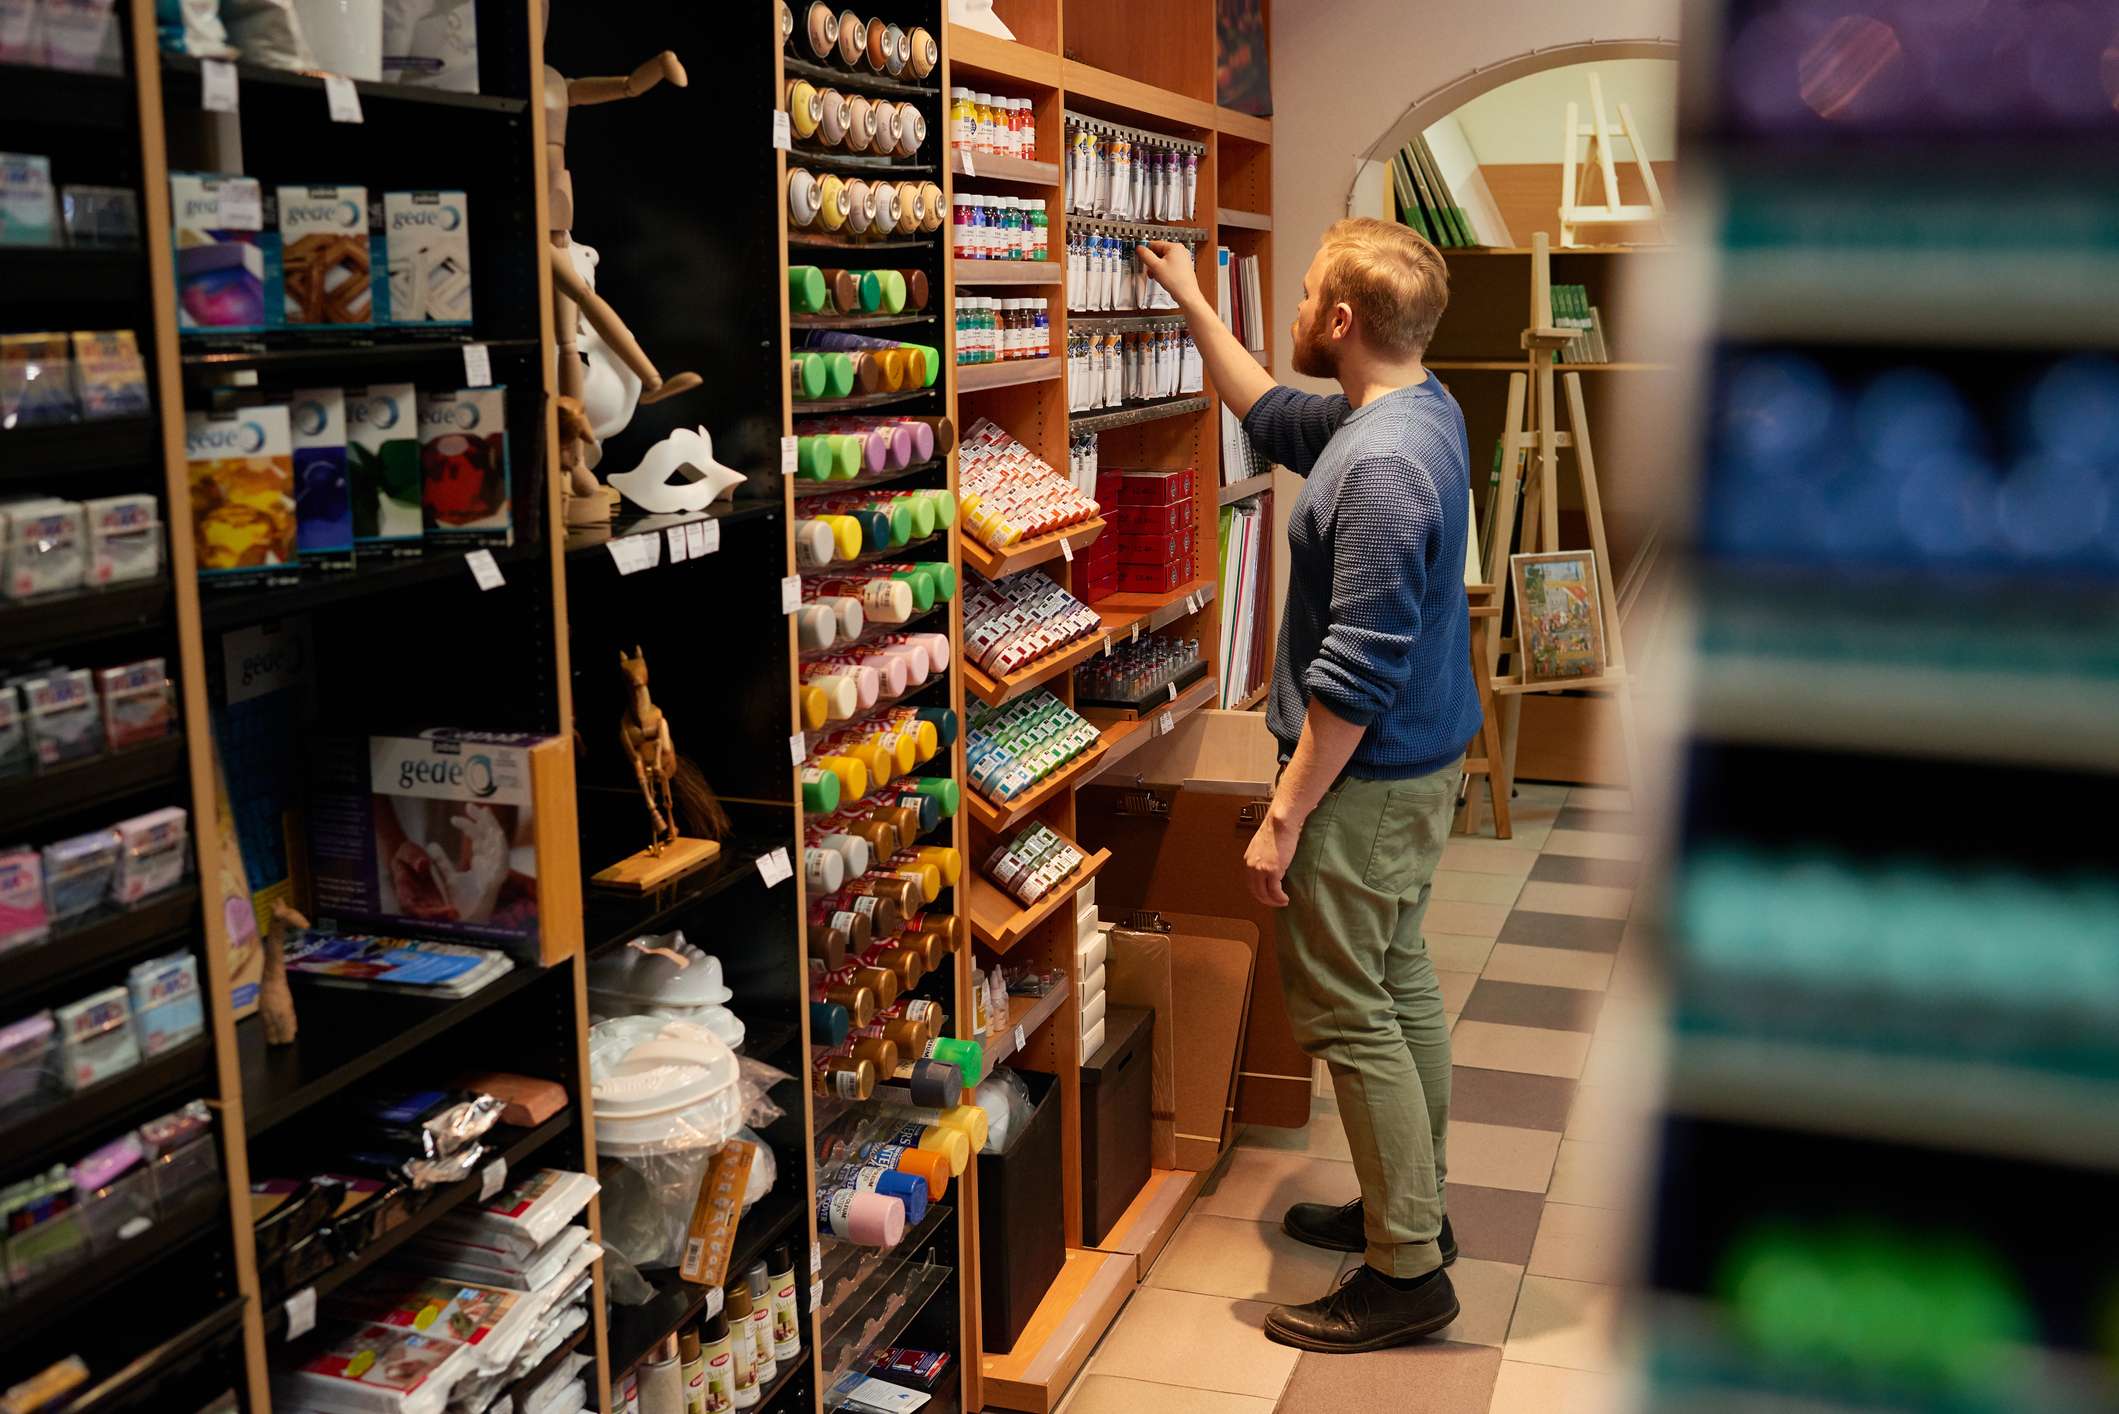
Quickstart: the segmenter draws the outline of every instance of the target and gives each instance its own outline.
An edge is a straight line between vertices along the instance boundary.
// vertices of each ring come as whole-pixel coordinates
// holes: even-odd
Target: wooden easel
[[[1578,246],[1577,227],[1653,223],[1661,225],[1667,215],[1660,191],[1627,104],[1617,104],[1620,123],[1650,201],[1648,206],[1620,205],[1612,142],[1615,135],[1606,117],[1599,78],[1593,70],[1588,76],[1595,124],[1581,125],[1578,106],[1570,101],[1566,110],[1563,171],[1559,214],[1561,248]],[[1594,164],[1601,172],[1604,202],[1600,207],[1577,203],[1583,170]],[[1583,137],[1590,139],[1585,153],[1577,146]]]
[[[1569,431],[1557,427],[1555,354],[1578,333],[1552,325],[1549,238],[1542,231],[1533,236],[1531,324],[1522,334],[1528,369],[1511,375],[1492,545],[1488,546],[1486,605],[1475,594],[1472,615],[1474,670],[1482,686],[1487,754],[1483,762],[1466,761],[1467,776],[1485,775],[1491,784],[1500,837],[1507,838],[1505,806],[1512,788],[1522,693],[1590,689],[1611,691],[1619,712],[1629,788],[1640,787],[1639,755],[1619,613],[1579,373],[1565,374]],[[1580,479],[1604,625],[1605,670],[1596,676],[1524,685],[1517,640],[1500,635],[1512,583],[1510,556],[1519,531],[1522,553],[1559,550],[1559,449],[1570,449]],[[1536,474],[1527,477],[1518,527],[1517,470],[1529,454]],[[1477,832],[1477,781],[1468,788],[1465,832]],[[1501,656],[1511,656],[1511,674],[1500,674]],[[1536,404],[1527,396],[1535,380]]]

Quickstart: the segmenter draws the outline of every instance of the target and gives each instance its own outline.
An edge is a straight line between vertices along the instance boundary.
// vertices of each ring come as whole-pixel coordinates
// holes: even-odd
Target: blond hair
[[[1325,232],[1320,245],[1327,258],[1318,295],[1320,314],[1343,302],[1352,309],[1363,339],[1378,352],[1402,359],[1421,353],[1431,339],[1448,302],[1448,272],[1443,258],[1430,242],[1406,226],[1368,217],[1354,217],[1338,221]]]

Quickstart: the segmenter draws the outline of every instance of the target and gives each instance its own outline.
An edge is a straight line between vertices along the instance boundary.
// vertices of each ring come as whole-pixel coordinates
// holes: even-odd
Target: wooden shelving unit
[[[1025,568],[1068,557],[1068,551],[1062,549],[1062,544],[1077,553],[1094,543],[1106,526],[1104,519],[1093,518],[1044,535],[1020,541],[1000,551],[989,550],[974,541],[966,542],[964,554],[966,564],[989,580],[997,579]],[[963,388],[960,384],[960,392],[977,392],[979,387]]]

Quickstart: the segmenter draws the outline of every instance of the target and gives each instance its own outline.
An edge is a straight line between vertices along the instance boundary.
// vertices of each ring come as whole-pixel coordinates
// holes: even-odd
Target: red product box
[[[1194,493],[1194,472],[1190,469],[1176,470],[1129,471],[1123,473],[1123,483],[1118,499],[1122,505],[1168,505],[1181,501],[1190,502]]]
[[[1109,507],[1120,502],[1124,478],[1124,473],[1112,470],[1098,472],[1096,477],[1094,497],[1102,506]]]
[[[1115,549],[1111,553],[1094,559],[1078,560],[1075,573],[1076,581],[1085,583],[1096,579],[1116,575],[1119,563]]]
[[[1143,565],[1120,563],[1117,588],[1122,592],[1135,593],[1168,593],[1190,579],[1191,563],[1189,557],[1161,565]]]
[[[1122,504],[1107,513],[1106,518],[1119,534],[1164,534],[1196,525],[1196,508],[1194,502],[1188,499],[1165,505]]]
[[[1193,535],[1190,529],[1157,534],[1120,534],[1110,538],[1115,541],[1118,564],[1166,564],[1174,560],[1190,560],[1193,550]]]
[[[1111,596],[1119,591],[1118,577],[1115,564],[1111,573],[1091,579],[1083,586],[1080,595],[1084,603],[1093,604]]]

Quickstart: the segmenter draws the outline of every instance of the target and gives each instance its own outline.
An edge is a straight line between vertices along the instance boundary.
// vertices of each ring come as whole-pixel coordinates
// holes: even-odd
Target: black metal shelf
[[[718,857],[701,868],[661,888],[644,893],[621,892],[596,885],[586,877],[605,865],[584,860],[584,931],[587,958],[595,959],[637,937],[663,932],[688,912],[730,887],[751,879],[763,884],[756,867],[757,859],[790,842],[784,835],[745,840],[723,839]]]
[[[713,502],[704,511],[663,514],[644,513],[628,508],[615,515],[608,524],[570,527],[567,533],[566,554],[570,562],[595,559],[595,553],[613,541],[639,535],[657,534],[671,527],[712,520],[727,525],[759,519],[769,519],[780,511],[783,503],[776,491],[771,497],[749,497],[742,494],[750,488],[748,483],[738,487],[730,500]]]
[[[12,1176],[55,1162],[71,1162],[95,1144],[92,1136],[126,1118],[135,1122],[152,1118],[202,1094],[207,1089],[213,1062],[211,1041],[203,1035],[158,1056],[147,1057],[131,1069],[73,1093],[48,1095],[38,1106],[0,1122],[0,1162]]]
[[[642,1275],[656,1288],[656,1295],[643,1305],[611,1308],[608,1335],[611,1379],[614,1385],[661,1341],[698,1316],[705,1306],[708,1288],[685,1282],[674,1268],[643,1270]],[[768,1247],[799,1220],[806,1207],[804,1198],[789,1182],[781,1181],[738,1220],[736,1243],[727,1268],[732,1280],[739,1278]]]
[[[913,177],[937,180],[938,167],[935,163],[866,154],[852,154],[830,148],[799,144],[788,150],[789,165],[822,168],[849,175],[887,179]],[[924,234],[936,235],[938,231]]]
[[[43,940],[0,953],[0,992],[15,1009],[38,1001],[42,995],[59,992],[96,970],[153,956],[170,949],[197,929],[199,891],[194,883],[188,883],[127,907],[103,906]]]
[[[46,821],[127,800],[157,788],[175,792],[182,786],[187,747],[184,737],[176,736],[119,753],[56,767],[33,775],[15,778],[0,786],[0,836],[20,836]]]
[[[296,1040],[288,1046],[267,1047],[260,1018],[252,1015],[236,1025],[236,1041],[247,1133],[254,1136],[277,1125],[543,978],[548,970],[517,961],[515,968],[466,998],[452,999],[412,997],[374,991],[303,986],[297,992],[300,1030]]]
[[[0,118],[11,124],[48,124],[131,132],[138,122],[135,90],[128,76],[78,72],[23,65],[0,64]]]
[[[924,95],[937,96],[942,92],[939,87],[875,72],[851,70],[817,62],[798,55],[790,49],[783,56],[784,71],[788,76],[808,79],[819,86],[875,93],[896,97]]]
[[[320,1299],[343,1287],[371,1268],[424,1228],[463,1203],[477,1198],[482,1188],[482,1172],[433,1191],[428,1201],[403,1221],[352,1256],[327,1269],[305,1285],[314,1288]],[[511,1175],[519,1163],[568,1131],[577,1119],[571,1104],[534,1129],[524,1130],[503,1125],[491,1131],[489,1147],[506,1159]],[[263,1324],[268,1337],[285,1330],[284,1300],[263,1311]]]
[[[790,316],[790,330],[814,328],[837,329],[854,329],[936,323],[939,315],[925,312],[908,311],[897,314],[824,315],[820,314],[795,314]]]
[[[50,478],[56,480],[73,474],[137,466],[152,471],[159,480],[161,469],[160,425],[152,416],[138,415],[118,418],[25,426],[0,433],[0,480],[8,484]]]
[[[0,248],[0,308],[16,305],[55,305],[61,303],[86,303],[104,305],[143,299],[147,289],[147,260],[141,249],[113,250],[10,246]]]
[[[215,632],[459,576],[467,583],[474,582],[462,549],[430,549],[417,556],[375,559],[357,563],[353,570],[332,572],[305,571],[300,584],[268,588],[202,586],[201,621],[205,632]],[[543,544],[533,541],[490,551],[503,572],[516,565],[529,566],[545,556]]]
[[[887,239],[869,239],[819,231],[795,230],[788,234],[788,246],[827,249],[841,251],[912,250],[932,250],[938,246],[941,231],[922,233],[914,237],[894,237]]]
[[[1211,405],[1207,397],[1189,395],[1172,399],[1135,405],[1108,411],[1092,412],[1070,417],[1068,425],[1070,436],[1081,436],[1168,417],[1184,415],[1207,410]]]
[[[364,107],[368,102],[407,103],[508,115],[520,114],[528,107],[525,99],[444,91],[431,88],[360,80],[354,83]],[[321,75],[244,63],[237,64],[241,84],[264,84],[276,87],[305,88],[321,95],[324,87]],[[195,57],[164,52],[160,56],[165,76],[181,77],[195,84],[200,74],[200,61]],[[320,100],[316,116],[319,123],[328,119]]]
[[[423,336],[401,332],[351,329],[333,332],[296,331],[222,335],[188,332],[182,338],[180,361],[186,372],[196,374],[206,370],[277,367],[292,373],[323,366],[351,366],[441,357],[461,359],[464,346],[481,342],[494,353],[536,354],[539,340],[531,338],[482,339],[456,331],[438,332]]]
[[[794,401],[794,413],[796,417],[826,413],[845,412],[860,412],[917,400],[939,394],[942,390],[942,382],[938,379],[935,385],[918,389],[843,397]]]
[[[0,1306],[0,1346],[18,1346],[76,1315],[80,1307],[114,1285],[139,1281],[149,1265],[170,1255],[178,1249],[211,1236],[217,1228],[225,1230],[230,1214],[226,1187],[217,1183],[210,1193],[200,1193],[170,1215],[158,1219],[146,1231],[88,1259],[15,1290],[9,1303]]]
[[[120,1410],[145,1407],[149,1399],[161,1395],[170,1383],[234,1344],[241,1336],[241,1317],[247,1298],[239,1296],[129,1362],[118,1371],[88,1389],[67,1406],[67,1414],[114,1414]]]
[[[62,645],[72,646],[96,639],[151,628],[165,622],[172,602],[172,582],[163,577],[102,588],[69,590],[0,605],[0,656],[24,657]]]

